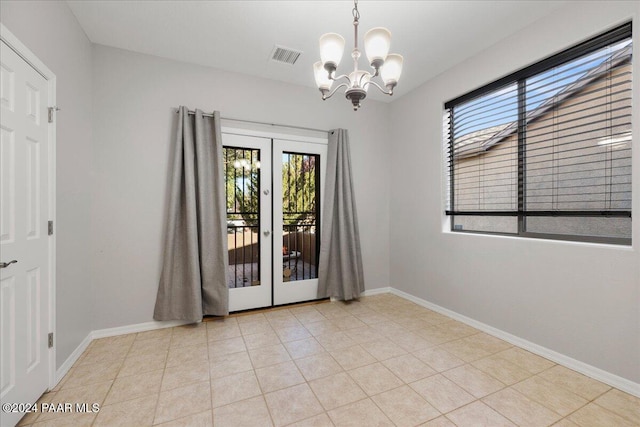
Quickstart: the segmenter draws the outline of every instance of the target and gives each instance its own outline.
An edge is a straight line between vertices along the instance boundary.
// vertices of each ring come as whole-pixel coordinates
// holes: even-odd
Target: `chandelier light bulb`
[[[323,67],[323,62],[319,61],[313,64],[314,71],[314,75],[316,84],[321,92],[328,91],[330,90],[334,80],[330,80],[328,71]]]
[[[400,77],[402,72],[403,62],[403,57],[398,54],[389,54],[386,59],[380,70],[380,75],[382,79],[384,84],[387,88],[391,87],[392,88],[396,85]]]
[[[382,27],[378,27],[370,30],[365,34],[365,51],[370,64],[373,68],[378,69],[385,61],[390,48],[391,36],[390,31]]]
[[[335,70],[338,66],[341,60],[343,53],[345,44],[345,40],[341,35],[334,33],[326,33],[320,37],[319,41],[321,61],[326,70]]]

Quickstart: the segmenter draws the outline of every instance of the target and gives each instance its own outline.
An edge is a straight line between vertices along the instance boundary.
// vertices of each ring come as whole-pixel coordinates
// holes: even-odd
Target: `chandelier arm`
[[[336,91],[342,87],[348,87],[350,86],[346,83],[341,83],[341,84],[337,86],[327,95],[326,95],[323,93],[322,99],[324,100],[328,99],[333,96],[336,92]]]
[[[366,83],[366,81],[364,85],[363,83],[362,82],[366,75],[366,73],[362,73],[360,76],[358,83],[358,86],[363,88],[365,87],[363,86],[367,84]],[[372,76],[369,77],[372,78]]]
[[[337,81],[343,78],[347,80],[348,84],[351,84],[351,79],[347,76],[349,75],[344,74],[337,77],[331,77],[330,75],[330,80]]]
[[[370,84],[368,85],[373,85],[378,88],[381,92],[387,95],[393,95],[393,88],[387,91],[374,81],[373,81],[369,80],[371,81],[365,83],[365,85]]]

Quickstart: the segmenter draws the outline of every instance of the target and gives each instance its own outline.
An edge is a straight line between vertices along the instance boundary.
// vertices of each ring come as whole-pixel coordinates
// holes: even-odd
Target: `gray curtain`
[[[228,315],[228,298],[227,275],[228,267],[226,213],[221,133],[219,112],[214,112],[213,117],[204,117],[202,111],[198,110],[190,117],[187,107],[180,107],[179,112],[169,199],[169,204],[162,270],[154,313],[154,320],[180,320],[199,321],[206,315]]]
[[[345,301],[358,298],[364,290],[364,280],[359,232],[355,199],[352,180],[350,151],[347,130],[338,129],[330,131],[329,136],[326,178],[323,201],[324,205],[323,212],[322,235],[318,275],[319,280],[318,291],[318,298],[333,297]]]

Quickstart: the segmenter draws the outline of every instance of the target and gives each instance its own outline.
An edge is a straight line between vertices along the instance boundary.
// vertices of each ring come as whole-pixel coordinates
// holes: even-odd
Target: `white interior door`
[[[0,60],[1,112],[0,135],[0,262],[0,337],[0,400],[4,403],[33,403],[47,389],[49,380],[48,324],[49,320],[49,243],[47,229],[48,214],[50,141],[48,131],[47,109],[48,103],[48,82],[2,41]],[[0,425],[13,425],[25,414],[0,411]]]
[[[229,311],[237,311],[272,306],[272,287],[271,224],[272,212],[271,179],[271,139],[259,137],[230,134],[224,133],[223,137],[227,212],[227,238],[229,254]]]
[[[327,144],[273,139],[273,216],[274,228],[273,236],[274,306],[317,299],[318,277],[317,271],[320,245],[321,215],[321,203],[325,178]]]

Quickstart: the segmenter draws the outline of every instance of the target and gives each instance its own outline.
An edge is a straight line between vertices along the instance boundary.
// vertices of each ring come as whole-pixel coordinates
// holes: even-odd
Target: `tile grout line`
[[[206,362],[208,381],[209,403],[209,411],[211,415],[211,420],[213,425],[213,385],[211,377],[211,365],[210,356],[209,352],[210,342],[209,338],[210,330],[207,324],[203,323],[205,330],[205,339],[206,353],[207,357]],[[194,415],[193,413],[189,415]]]
[[[169,352],[171,348],[171,340],[172,342],[174,332],[176,327],[172,327],[169,336],[169,345],[167,350],[167,354],[163,366],[163,372],[162,377],[160,381],[160,384],[156,399],[156,403],[154,409],[154,413],[152,421],[152,426],[155,425],[156,417],[158,411],[158,407],[160,399],[160,396],[162,392],[162,385],[164,381],[164,377],[166,372],[167,365],[169,357]]]
[[[591,400],[585,399],[587,402],[578,408],[566,415],[564,418],[569,419],[570,416],[574,414],[588,406],[588,405],[593,404],[604,410],[609,413],[619,416],[626,420],[628,420],[626,417],[621,414],[611,411],[597,404],[597,403],[594,401],[616,388],[608,388],[610,389],[600,394]],[[629,420],[629,421],[633,422],[633,420]]]
[[[485,359],[490,358],[510,349],[519,349],[527,351],[518,346],[512,345],[505,349],[499,350],[469,361],[463,360],[461,365],[453,367],[440,371],[436,370],[431,365],[415,355],[423,350],[434,349],[438,349],[447,353],[454,357],[458,357],[442,346],[455,341],[461,341],[472,336],[480,334],[483,331],[479,331],[473,334],[463,336],[459,336],[449,341],[445,341],[435,345],[429,343],[429,347],[413,351],[409,351],[394,340],[393,335],[388,330],[388,334],[380,334],[379,340],[383,340],[388,341],[397,345],[408,355],[415,357],[436,373],[427,376],[424,379],[438,375],[448,378],[445,373],[464,366],[468,366],[479,370],[484,374],[494,379],[504,385],[501,389],[480,398],[475,398],[475,395],[473,401],[454,409],[444,414],[439,411],[438,412],[447,419],[450,420],[446,415],[459,409],[477,402],[487,405],[482,399],[505,390],[509,389],[521,395],[526,399],[536,403],[560,417],[556,422],[568,418],[588,405],[592,404],[606,413],[614,415],[633,422],[626,415],[599,405],[596,400],[613,390],[619,390],[609,386],[608,389],[602,392],[590,399],[586,399],[561,385],[552,382],[553,386],[559,390],[574,394],[586,400],[586,403],[564,416],[555,410],[548,407],[542,402],[521,392],[513,387],[535,377],[548,381],[539,375],[552,369],[557,366],[563,366],[549,360],[541,356],[537,356],[554,364],[544,368],[537,372],[533,372],[505,358],[504,360],[513,364],[529,374],[528,377],[510,384],[505,383],[490,373],[476,367],[472,364]],[[340,366],[342,372],[346,373],[353,380],[349,372],[363,367],[378,363],[386,367],[384,363],[386,361],[402,355],[380,360],[363,347],[363,344],[374,341],[366,341],[362,343],[354,340],[349,336],[348,331],[357,328],[342,328],[338,327],[339,331],[353,341],[348,346],[333,349],[332,351],[341,351],[359,346],[376,360],[363,366],[359,366],[350,370],[346,370],[335,358],[333,354],[323,345],[317,339],[316,337],[329,334],[324,334],[314,335],[307,327],[308,324],[319,322],[327,321],[334,325],[337,320],[337,322],[347,316],[352,316],[360,321],[359,315],[349,312],[343,316],[341,315],[335,315],[338,310],[333,310],[325,311],[332,316],[328,317],[320,311],[316,310],[324,319],[320,319],[315,322],[310,322],[304,323],[293,313],[287,309],[282,312],[289,311],[289,315],[293,316],[299,324],[292,327],[300,327],[311,335],[307,337],[284,342],[282,337],[277,333],[274,324],[277,326],[280,319],[276,317],[265,317],[270,331],[274,333],[280,346],[284,348],[290,360],[294,362],[294,366],[299,370],[296,361],[309,357],[313,357],[319,354],[328,354],[334,362]],[[307,340],[308,339],[314,339],[324,351],[321,353],[314,354],[298,359],[294,359],[290,349],[287,348],[287,344],[299,341]],[[136,341],[145,341],[145,339],[137,340],[139,333],[135,333],[131,342],[128,347],[123,359],[119,363],[117,370],[102,401],[105,402],[113,390],[115,383],[119,378],[125,363],[128,358],[134,354],[132,352]],[[266,402],[266,395],[260,383],[257,379],[256,370],[254,363],[249,354],[250,349],[247,346],[246,336],[252,334],[244,334],[238,322],[236,321],[244,347],[243,352],[246,352],[250,363],[253,369],[251,371],[256,378],[261,395],[266,405],[271,420],[275,426],[275,422],[269,406]],[[213,413],[213,404],[211,366],[211,355],[208,350],[212,342],[208,340],[213,331],[205,325],[205,334],[207,351],[206,360],[208,370],[209,384],[209,388],[211,396],[209,403],[211,413]],[[168,361],[168,356],[176,329],[174,326],[171,330],[169,345],[162,370],[163,372],[161,380],[161,385],[164,380],[164,376],[166,373]],[[421,329],[419,327],[405,326],[396,322],[391,318],[386,322],[390,322],[400,327],[405,331],[411,333],[415,333]],[[67,379],[61,382],[60,387],[64,386],[72,375],[77,369],[77,364],[68,372]],[[310,388],[315,399],[319,401],[317,394],[313,390],[310,385],[310,381],[303,375],[304,383],[300,384],[305,384]],[[365,392],[366,397],[362,400],[370,399],[388,419],[388,416],[373,399],[374,396],[370,396]],[[382,321],[371,324],[363,322],[363,325],[358,327],[373,329],[375,325],[381,324],[386,321]],[[155,424],[160,394],[163,392],[160,390],[157,395],[153,421]],[[376,396],[383,393],[397,389],[406,385],[413,389],[410,384],[401,379],[402,385],[392,389],[376,394]],[[93,341],[90,347],[83,352],[83,357],[77,362],[81,362],[86,358],[86,353],[95,348]],[[366,306],[366,308],[373,311],[373,313],[386,316],[370,306]],[[511,421],[510,418],[488,405],[493,410],[500,415]],[[454,322],[458,322],[454,319],[450,319],[446,322],[438,323],[438,325]],[[252,398],[247,398],[221,406],[223,407],[235,403],[247,400]],[[93,419],[91,423],[92,426],[97,422],[99,413]],[[70,390],[79,387],[85,387],[82,385],[77,385],[65,390]],[[466,389],[453,380],[448,379],[464,390]],[[63,389],[59,388],[57,391],[52,390],[47,393],[57,393]],[[416,316],[419,314],[411,312],[407,317]],[[328,374],[317,379],[325,378],[335,374]],[[323,412],[327,417],[329,411],[325,409]],[[391,309],[397,309],[404,306],[398,305]],[[32,421],[37,423],[40,415]],[[564,367],[570,371],[582,375],[571,369]],[[278,329],[288,328],[291,326],[283,326]],[[132,398],[121,402],[134,400],[137,398]],[[321,414],[319,414],[309,417],[310,419]],[[355,384],[361,389],[360,385],[357,383]],[[385,314],[390,310],[384,310]],[[272,364],[267,366],[273,366],[278,364]],[[397,377],[397,375],[391,371],[393,375]],[[260,334],[264,334],[264,332],[257,332]],[[233,354],[240,353],[235,351]],[[85,386],[90,386],[93,384],[89,384]],[[347,405],[343,405],[337,408],[339,408]],[[272,391],[275,392],[283,389]],[[286,324],[286,321],[281,324]],[[421,381],[421,379],[415,381]],[[91,363],[85,364],[90,365]]]

